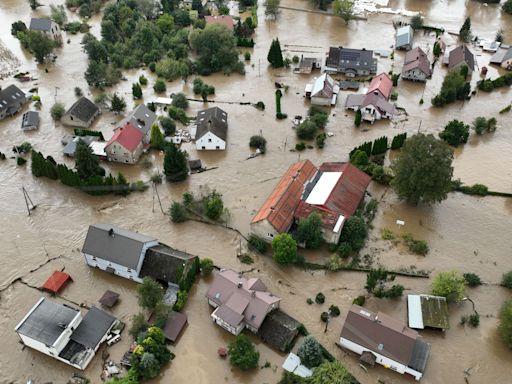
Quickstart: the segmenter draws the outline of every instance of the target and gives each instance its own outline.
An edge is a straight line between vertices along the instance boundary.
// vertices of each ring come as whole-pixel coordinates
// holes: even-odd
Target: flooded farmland
[[[45,178],[35,179],[27,167],[18,167],[13,159],[0,163],[0,238],[2,261],[0,268],[0,335],[6,346],[0,353],[0,383],[26,383],[65,383],[76,370],[19,344],[14,327],[42,294],[36,290],[53,271],[64,268],[74,279],[57,301],[93,305],[108,287],[121,294],[121,301],[112,313],[126,323],[138,310],[134,283],[87,267],[80,252],[89,223],[105,222],[154,236],[164,243],[196,255],[213,259],[216,265],[237,270],[251,270],[250,275],[261,277],[270,290],[282,298],[281,308],[301,322],[328,350],[343,362],[361,383],[409,383],[414,379],[377,367],[363,372],[356,357],[347,355],[335,346],[346,314],[354,298],[365,293],[366,274],[355,272],[312,272],[276,266],[270,258],[256,255],[254,265],[242,265],[235,256],[241,239],[236,231],[191,221],[173,226],[154,204],[151,189],[122,198],[115,196],[92,197]],[[432,79],[425,85],[399,82],[397,104],[408,112],[407,118],[397,123],[379,122],[362,130],[353,128],[353,114],[342,109],[348,92],[342,92],[336,107],[332,109],[326,131],[333,133],[323,150],[312,149],[299,153],[290,151],[297,141],[290,120],[275,120],[275,81],[290,86],[282,99],[282,110],[290,116],[305,115],[308,105],[303,96],[304,86],[319,74],[298,75],[289,70],[271,70],[265,60],[272,38],[278,37],[286,55],[311,55],[323,57],[329,46],[365,47],[369,49],[389,49],[394,41],[393,20],[400,20],[400,15],[376,13],[346,26],[342,20],[321,14],[283,9],[277,21],[265,21],[261,0],[254,48],[244,76],[215,74],[204,79],[216,88],[215,103],[229,113],[228,149],[221,153],[198,153],[192,143],[183,144],[192,159],[200,158],[205,166],[219,168],[192,176],[180,184],[164,184],[158,188],[164,210],[187,190],[198,192],[203,184],[220,191],[231,214],[229,225],[247,235],[251,218],[291,163],[307,157],[316,164],[326,161],[347,161],[349,150],[365,141],[406,132],[411,135],[418,131],[437,135],[450,119],[459,119],[469,123],[479,115],[498,118],[498,131],[483,137],[471,136],[467,145],[455,151],[454,176],[468,184],[481,183],[496,191],[512,191],[512,115],[497,113],[512,101],[512,91],[507,88],[490,93],[478,93],[468,102],[451,104],[443,109],[431,109],[429,99],[439,91],[446,69],[437,62]],[[454,193],[434,207],[412,207],[397,200],[392,190],[371,184],[369,192],[381,203],[364,254],[371,254],[374,263],[392,269],[416,267],[434,274],[448,270],[477,273],[486,284],[467,291],[481,315],[480,326],[475,329],[457,325],[461,316],[472,311],[468,302],[450,306],[451,329],[444,333],[428,331],[421,333],[433,348],[422,383],[464,383],[464,370],[471,368],[470,383],[510,383],[512,352],[503,345],[496,332],[498,308],[512,294],[498,285],[503,272],[512,269],[512,199],[497,197],[480,198]],[[28,140],[37,150],[71,166],[73,162],[63,156],[61,139],[73,130],[52,121],[49,110],[56,100],[69,105],[75,100],[74,86],[82,87],[85,95],[92,95],[83,77],[88,60],[80,45],[81,35],[66,35],[55,65],[39,66],[10,33],[11,23],[20,19],[28,23],[30,15],[48,15],[47,5],[32,12],[24,0],[1,0],[0,5],[0,59],[6,58],[6,70],[29,71],[36,80],[19,85],[24,90],[38,86],[42,102],[40,130],[29,132],[20,131],[21,114],[0,122],[0,152],[9,153],[11,147]],[[177,356],[155,383],[276,383],[281,376],[283,356],[254,339],[261,354],[260,364],[270,361],[272,367],[245,374],[231,368],[229,361],[218,359],[216,351],[234,338],[211,322],[205,296],[208,280],[201,279],[192,290],[186,310],[190,322],[176,346],[170,348]],[[458,31],[465,16],[471,16],[474,34],[490,39],[502,28],[505,41],[512,42],[512,16],[503,14],[496,5],[486,6],[478,1],[450,0],[391,0],[388,8],[422,12],[426,24],[444,27],[448,31]],[[415,256],[379,238],[382,228],[408,232],[428,242],[431,250],[426,257]],[[126,79],[113,89],[127,99],[128,110],[132,108],[131,85],[143,72],[150,80],[144,92],[144,102],[152,101],[155,76],[145,69],[124,71]],[[153,171],[163,168],[163,153],[152,152],[149,157],[153,165],[149,171],[138,165],[105,164],[106,168],[146,182]],[[380,310],[405,321],[407,311],[405,299],[394,301],[370,298],[365,306],[374,311]],[[260,132],[268,139],[267,154],[247,161],[249,137]],[[108,138],[120,117],[105,111],[93,126]],[[428,292],[430,279],[396,278],[408,293]],[[404,53],[396,53],[394,58],[379,58],[378,72],[401,69]],[[333,304],[339,305],[342,315],[331,322],[326,333],[319,314]],[[94,383],[100,382],[101,359],[98,355],[84,374]],[[126,333],[121,342],[108,349],[112,359],[118,361],[130,343]],[[177,81],[167,84],[167,93],[182,91],[193,98],[191,84]],[[416,44],[430,52],[436,37],[416,33]],[[28,218],[21,188],[25,187],[37,208]],[[306,305],[306,299],[321,291],[326,295],[326,305]],[[308,10],[312,6],[303,0],[282,0],[281,5]],[[486,66],[491,55],[473,47],[479,67]],[[264,101],[265,112],[236,103]],[[93,34],[99,36],[99,16],[90,19]],[[325,249],[306,256],[327,260],[329,255]],[[192,101],[188,116],[207,105]],[[447,46],[456,46],[456,37],[445,34]],[[17,81],[11,76],[1,80],[2,87]],[[405,221],[405,228],[396,228],[396,219]],[[490,67],[488,76],[497,77],[497,69]],[[480,78],[478,69],[473,75],[472,86]],[[62,3],[46,0],[44,5]],[[69,14],[70,21],[79,18]]]

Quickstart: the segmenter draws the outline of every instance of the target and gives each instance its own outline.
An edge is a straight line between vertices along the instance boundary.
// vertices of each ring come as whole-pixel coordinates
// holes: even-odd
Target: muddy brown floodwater
[[[158,237],[161,241],[199,256],[212,258],[217,265],[238,270],[254,269],[251,275],[260,276],[273,292],[282,297],[282,308],[300,321],[363,383],[405,383],[413,380],[377,366],[366,373],[359,368],[356,357],[346,355],[335,346],[346,313],[354,297],[364,294],[365,274],[350,272],[329,273],[277,267],[269,258],[256,256],[253,266],[242,265],[235,256],[241,237],[234,231],[193,222],[173,226],[159,210],[152,211],[152,192],[135,193],[126,198],[88,196],[47,179],[33,179],[29,167],[17,167],[12,159],[0,164],[0,237],[2,261],[0,268],[0,336],[5,347],[0,352],[0,383],[66,382],[74,370],[33,350],[21,348],[13,328],[42,293],[29,286],[39,286],[53,270],[65,268],[75,281],[63,291],[62,300],[93,305],[107,287],[121,293],[121,303],[112,312],[125,322],[138,311],[134,283],[87,268],[79,252],[89,223],[108,222]],[[275,121],[274,81],[284,82],[290,88],[281,101],[287,116],[304,115],[308,106],[302,95],[305,84],[316,75],[298,76],[287,70],[270,70],[265,59],[271,39],[278,36],[287,56],[307,52],[323,56],[331,44],[385,50],[393,44],[394,32],[391,22],[400,16],[375,14],[346,26],[338,18],[284,9],[276,22],[266,21],[260,4],[256,44],[245,76],[212,75],[205,80],[216,87],[215,101],[264,101],[266,112],[234,104],[217,104],[229,113],[228,149],[221,153],[197,153],[192,144],[183,145],[192,158],[200,158],[206,166],[219,168],[192,176],[180,185],[164,184],[158,188],[165,209],[187,189],[197,193],[203,184],[220,190],[231,213],[230,225],[248,234],[250,219],[289,165],[300,157],[316,162],[347,160],[348,152],[361,142],[402,132],[438,133],[449,120],[456,118],[469,122],[479,115],[498,117],[498,131],[483,137],[471,137],[469,143],[455,152],[455,176],[467,183],[484,183],[494,190],[511,191],[512,117],[497,112],[512,101],[510,89],[476,95],[470,102],[453,104],[441,110],[431,109],[428,101],[440,88],[446,69],[437,64],[432,79],[425,85],[400,82],[398,103],[410,116],[399,123],[380,122],[361,131],[353,128],[353,115],[344,113],[345,92],[332,112],[326,131],[333,133],[323,150],[308,150],[299,155],[289,151],[296,143],[290,121]],[[512,200],[495,197],[478,198],[454,193],[434,207],[411,207],[397,200],[392,191],[373,184],[369,190],[381,203],[365,253],[372,255],[374,263],[390,268],[415,267],[436,273],[450,269],[478,273],[487,284],[468,291],[482,317],[479,329],[459,327],[460,315],[471,312],[468,303],[450,307],[452,329],[444,333],[421,332],[433,348],[423,383],[464,383],[463,370],[471,368],[470,383],[510,383],[512,353],[500,341],[496,332],[498,308],[511,294],[497,285],[503,272],[512,269],[511,254]],[[72,165],[62,154],[61,138],[73,131],[51,121],[49,109],[56,100],[71,105],[75,85],[92,95],[83,77],[87,62],[80,45],[81,35],[66,35],[55,65],[38,66],[10,34],[10,24],[20,18],[27,23],[31,15],[48,15],[47,5],[32,13],[24,0],[1,0],[0,5],[0,40],[19,61],[18,70],[29,71],[38,80],[20,85],[25,91],[38,85],[43,104],[39,131],[24,133],[19,130],[21,114],[0,122],[0,151],[9,153],[12,146],[28,140],[37,150]],[[269,361],[273,367],[245,374],[231,368],[228,361],[217,359],[216,349],[232,340],[232,336],[212,324],[204,295],[209,281],[202,280],[193,288],[186,310],[190,323],[175,348],[176,358],[155,383],[276,383],[281,375],[284,356],[257,342],[262,364]],[[485,6],[479,2],[459,0],[447,1],[391,0],[389,7],[422,12],[428,24],[443,26],[449,31],[457,31],[466,15],[471,16],[474,33],[490,39],[501,28],[507,41],[512,42],[512,16],[504,15],[496,5]],[[404,230],[428,242],[432,251],[425,257],[416,257],[380,239],[381,228],[397,230],[396,219],[405,220]],[[105,165],[110,171],[121,171],[131,179],[148,180],[151,172],[162,168],[163,154],[151,153],[152,169],[148,171],[139,166]],[[395,301],[368,299],[367,307],[406,320],[405,299]],[[249,136],[261,132],[268,140],[267,155],[246,161]],[[143,69],[125,72],[126,80],[114,88],[131,104],[131,84],[142,72],[154,82],[154,75]],[[318,315],[331,304],[339,305],[343,314],[331,322],[326,334]],[[396,278],[410,292],[426,292],[430,283],[428,279]],[[110,138],[114,123],[122,118],[105,112],[94,127]],[[379,58],[379,71],[400,70],[404,53],[397,53],[394,60]],[[84,374],[94,383],[100,382],[101,358],[97,357]],[[127,334],[121,342],[108,349],[113,359],[118,361],[130,342]],[[24,186],[38,207],[28,218],[20,187]],[[306,299],[321,291],[328,297],[323,307],[306,305]],[[183,91],[192,97],[191,85],[177,81],[168,84],[168,92]],[[435,37],[417,33],[416,43],[430,51]],[[490,55],[474,47],[479,67],[487,65]],[[282,0],[283,5],[298,8],[311,7],[306,1]],[[306,256],[324,260],[329,256],[324,249]],[[99,15],[90,21],[93,33],[99,35]],[[187,113],[191,115],[206,105],[194,102]],[[153,98],[151,86],[144,89],[145,103]],[[456,45],[454,38],[446,34],[447,44]],[[11,78],[2,80],[2,87],[15,81]],[[497,76],[496,68],[490,68],[489,76]],[[476,70],[472,85],[480,78]],[[52,0],[44,4],[62,3]]]

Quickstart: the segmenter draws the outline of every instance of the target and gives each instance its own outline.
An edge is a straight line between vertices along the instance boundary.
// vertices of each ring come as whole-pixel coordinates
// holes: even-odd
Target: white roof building
[[[294,374],[303,378],[306,378],[312,376],[312,371],[305,366],[301,364],[301,360],[296,354],[290,353],[285,360],[282,366],[283,369]]]

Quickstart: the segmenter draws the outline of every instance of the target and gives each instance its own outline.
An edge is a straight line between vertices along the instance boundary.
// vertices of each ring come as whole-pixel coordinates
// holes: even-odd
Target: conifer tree
[[[267,58],[269,62],[273,68],[280,68],[284,66],[284,63],[281,49],[280,44],[278,38],[276,38],[276,39],[272,41],[269,52]]]
[[[120,112],[124,111],[126,107],[126,103],[123,98],[118,96],[117,93],[114,93],[114,94],[111,101],[111,110],[117,113]]]
[[[177,148],[175,144],[172,143],[167,146],[165,153],[164,164],[164,173],[168,181],[174,182],[181,181],[185,180],[188,176],[188,166],[187,159],[188,153]]]

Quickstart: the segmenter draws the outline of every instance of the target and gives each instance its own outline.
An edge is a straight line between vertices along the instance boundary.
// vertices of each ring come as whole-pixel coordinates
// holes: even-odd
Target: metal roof
[[[195,138],[197,140],[204,136],[206,133],[210,132],[219,138],[225,141],[227,137],[227,131],[228,127],[227,118],[227,113],[221,109],[217,107],[214,107],[199,111],[196,118],[197,128]]]
[[[323,205],[328,199],[339,180],[342,175],[342,172],[323,172],[306,200],[306,203],[316,205]]]
[[[15,328],[16,332],[32,339],[40,342],[48,346],[52,346],[65,329],[80,312],[78,310],[59,304],[55,303],[42,297],[34,306],[20,323]]]
[[[156,119],[156,114],[143,104],[140,104],[124,119],[120,122],[117,129],[123,126],[129,122],[136,128],[141,131],[144,136],[148,133],[152,125]]]
[[[67,282],[68,280],[72,280],[69,274],[66,273],[61,271],[55,271],[46,281],[43,285],[42,288],[43,289],[53,293],[58,293],[63,287]]]
[[[99,113],[99,107],[87,98],[85,97],[81,97],[66,111],[65,115],[71,115],[76,118],[84,122],[88,122],[95,116]]]
[[[444,329],[449,329],[449,316],[446,298],[437,296],[425,295],[408,295],[408,312],[409,328],[422,329],[427,327],[432,328]]]
[[[71,335],[70,339],[89,348],[95,349],[102,340],[108,331],[112,326],[116,319],[112,316],[94,306],[92,306],[76,329]]]
[[[396,34],[396,48],[402,47],[408,45],[412,45],[413,33],[413,31],[410,25],[409,25],[398,28]]]
[[[22,120],[22,124],[21,128],[23,129],[27,129],[36,128],[39,126],[39,112],[35,111],[28,111],[23,114]]]
[[[42,31],[46,32],[51,30],[52,25],[52,21],[48,18],[32,18],[30,22],[29,30]]]

